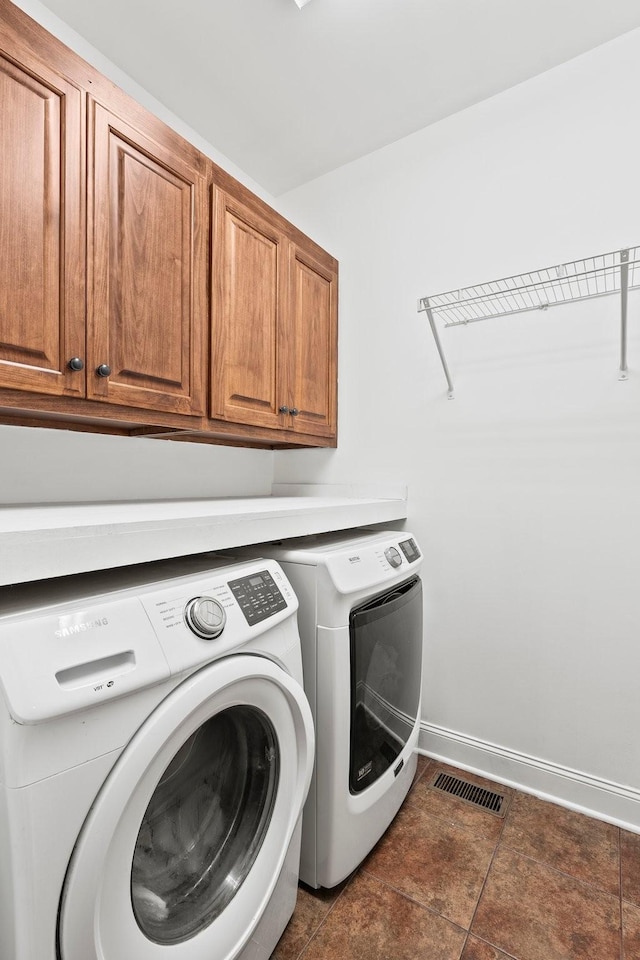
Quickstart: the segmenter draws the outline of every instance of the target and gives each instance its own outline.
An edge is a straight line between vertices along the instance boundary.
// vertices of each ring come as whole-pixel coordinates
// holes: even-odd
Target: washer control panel
[[[46,584],[19,585],[12,599],[13,611],[0,610],[0,698],[18,723],[35,723],[62,716],[161,682],[237,651],[256,653],[294,651],[299,641],[294,617],[299,603],[285,573],[274,559],[258,558],[230,563],[226,557],[212,555],[163,561],[66,578]]]
[[[248,624],[252,625],[265,619],[286,608],[287,603],[268,570],[265,569],[241,578],[227,582]]]

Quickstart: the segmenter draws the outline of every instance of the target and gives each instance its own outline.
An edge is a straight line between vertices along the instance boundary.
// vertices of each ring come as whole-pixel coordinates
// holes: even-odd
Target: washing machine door
[[[313,763],[313,727],[309,707],[299,684],[274,663],[262,657],[241,654],[209,665],[184,681],[155,709],[126,747],[103,786],[85,822],[72,855],[62,895],[59,926],[60,960],[167,960],[230,960],[242,950],[267,908],[305,800]]]

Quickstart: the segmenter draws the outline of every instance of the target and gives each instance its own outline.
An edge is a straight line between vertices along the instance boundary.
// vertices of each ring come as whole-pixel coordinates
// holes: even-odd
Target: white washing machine
[[[2,960],[243,960],[267,960],[295,908],[302,809],[313,769],[313,720],[302,687],[300,644],[296,623],[297,598],[277,562],[266,560],[234,564],[210,555],[3,589],[0,595],[0,949]]]
[[[386,830],[405,798],[416,771],[420,716],[423,637],[422,585],[419,574],[423,558],[414,537],[408,532],[348,531],[252,547],[261,554],[278,560],[299,598],[298,622],[302,644],[305,691],[311,705],[316,731],[316,759],[310,791],[304,811],[300,879],[314,887],[334,887],[359,865]]]

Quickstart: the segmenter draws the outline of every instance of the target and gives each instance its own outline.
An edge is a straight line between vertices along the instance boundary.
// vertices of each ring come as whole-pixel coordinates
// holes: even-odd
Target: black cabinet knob
[[[283,414],[287,414],[290,412],[288,407],[285,405],[283,405],[279,407],[279,413]]]
[[[290,413],[292,416],[296,416],[299,414],[299,410],[298,409],[294,407],[295,408],[291,408]]]
[[[100,364],[96,369],[97,375],[103,378],[109,377],[111,373],[111,367],[107,364]]]
[[[81,371],[84,367],[84,363],[82,359],[78,357],[72,357],[68,362],[68,367],[73,371]]]

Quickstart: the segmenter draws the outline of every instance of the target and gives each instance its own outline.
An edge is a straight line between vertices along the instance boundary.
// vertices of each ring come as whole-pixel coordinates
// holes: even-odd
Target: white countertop
[[[15,505],[0,507],[0,585],[23,582],[274,540],[405,519],[407,515],[407,499],[340,496],[267,496],[256,498],[138,502]]]

